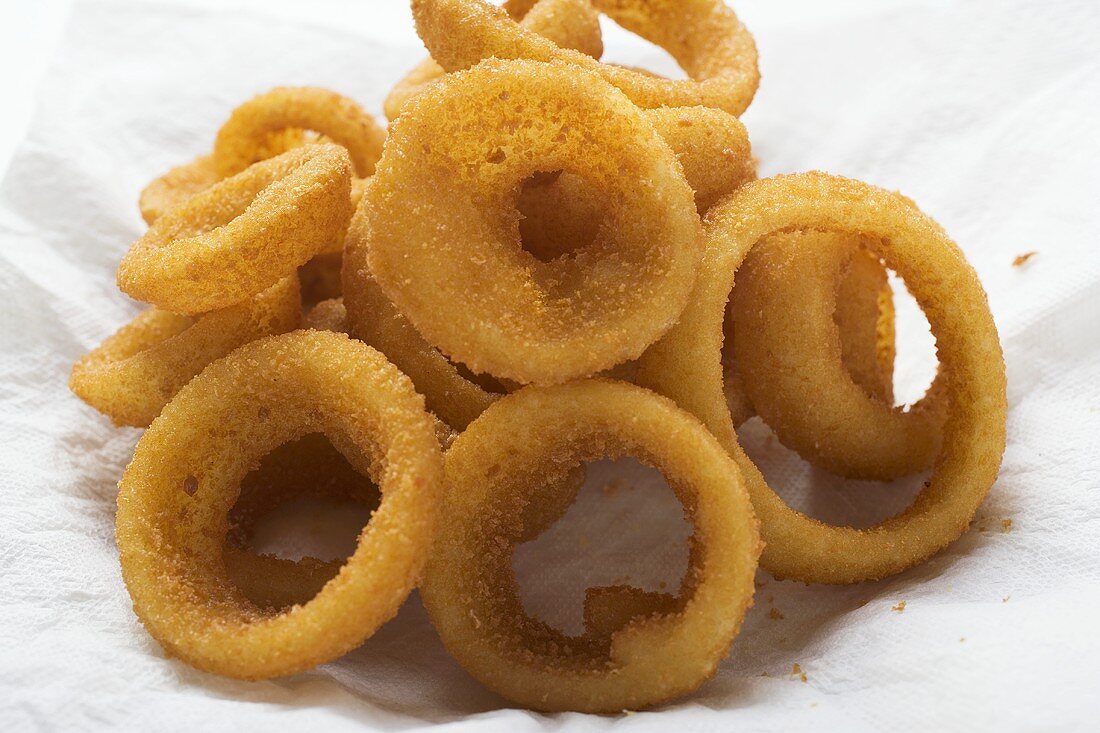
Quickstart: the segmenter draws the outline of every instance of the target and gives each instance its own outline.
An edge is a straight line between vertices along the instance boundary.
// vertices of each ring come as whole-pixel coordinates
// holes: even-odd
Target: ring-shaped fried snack
[[[268,148],[265,144],[272,134],[288,130],[308,130],[318,133],[329,142],[342,146],[347,150],[357,177],[364,178],[370,176],[379,157],[386,137],[385,130],[352,99],[327,89],[312,87],[278,87],[255,97],[235,108],[218,132],[214,143],[213,162],[220,178],[232,176],[269,157]]]
[[[238,347],[262,337],[286,332],[298,328],[301,312],[297,279],[289,276],[247,302],[197,316],[182,316],[155,308],[149,308],[74,364],[68,385],[77,396],[112,420],[117,425],[146,427],[179,390],[210,363],[225,356]]]
[[[599,74],[642,108],[701,106],[717,108],[738,116],[748,108],[759,84],[756,48],[752,36],[722,0],[592,0],[595,7],[626,29],[665,49],[687,73],[688,80],[671,80],[629,68],[602,63],[590,56],[562,47],[520,26],[505,10],[484,0],[411,0],[418,33],[433,58],[448,72],[469,68],[488,58],[563,61]]]
[[[759,246],[771,241],[796,238],[843,240],[847,243],[839,278],[827,296],[835,306],[832,317],[836,325],[843,365],[852,379],[872,398],[893,405],[893,376],[895,352],[895,315],[892,289],[889,284],[886,271],[877,256],[863,248],[861,237],[830,232],[793,231],[768,236]],[[734,323],[732,298],[727,310],[723,348],[724,388],[734,426],[738,427],[756,414],[747,394],[738,368],[734,347]],[[822,341],[794,333],[801,346],[814,353],[814,358],[826,358]],[[815,277],[819,274],[799,261],[790,263],[799,277]],[[810,248],[816,246],[812,241],[801,245]],[[833,246],[827,240],[821,246]]]
[[[875,330],[878,307],[872,300],[878,288],[864,290],[863,302],[848,300],[847,307],[863,305],[861,357],[845,353],[841,325],[836,317],[841,311],[838,283],[853,260],[859,267],[869,260],[851,247],[848,237],[826,233],[772,236],[753,247],[738,270],[730,304],[736,357],[747,398],[782,443],[813,464],[849,478],[886,481],[929,468],[940,451],[941,429],[946,409],[943,379],[909,410],[894,406],[891,392],[885,396],[875,358],[878,351]],[[854,368],[869,361],[871,368]]]
[[[119,266],[117,278],[120,289],[135,298],[178,314],[197,314],[240,303],[285,277],[343,236],[351,215],[350,163],[345,149],[332,145],[309,145],[261,162],[243,172],[218,183],[160,217],[131,248]]]
[[[692,193],[671,150],[631,101],[597,77],[565,64],[490,60],[468,71],[452,74],[421,96],[393,124],[384,155],[363,199],[369,224],[368,270],[389,298],[428,341],[475,372],[527,383],[556,383],[600,371],[636,357],[675,323],[689,296],[700,257],[699,222]],[[560,170],[579,173],[613,203],[595,241],[572,257],[542,263],[521,247],[516,196],[522,182],[537,173]]]
[[[603,54],[602,35],[599,24],[599,15],[588,0],[538,0],[522,5],[506,3],[503,7],[522,27],[551,41],[564,48],[569,48],[597,59]],[[410,100],[446,73],[439,64],[429,57],[409,72],[391,91],[384,102],[384,110],[388,119],[395,119]]]
[[[760,564],[776,577],[826,583],[849,583],[886,577],[910,567],[940,551],[965,531],[996,477],[1005,443],[1006,400],[1005,371],[1001,348],[985,294],[972,268],[943,230],[905,198],[863,183],[818,172],[776,177],[746,184],[709,211],[705,221],[707,250],[695,292],[678,325],[639,360],[638,382],[670,397],[702,420],[740,466],[751,494],[766,546]],[[790,508],[771,489],[738,444],[722,390],[722,324],[736,271],[754,244],[773,233],[802,228],[865,234],[875,253],[904,280],[930,322],[946,383],[948,413],[943,430],[943,447],[922,492],[907,510],[868,529],[827,525]]]
[[[219,171],[213,155],[201,155],[188,163],[177,166],[155,179],[142,190],[139,197],[139,208],[146,224],[152,224],[159,216],[221,180],[225,177]],[[273,157],[305,144],[308,138],[301,129],[289,128],[268,134],[257,151],[258,160]]]
[[[499,400],[463,432],[445,455],[446,498],[443,519],[420,588],[421,599],[444,644],[466,670],[491,689],[526,707],[549,711],[616,712],[650,706],[691,691],[711,676],[727,651],[751,602],[760,543],[752,508],[735,463],[695,418],[653,393],[628,384],[606,380],[585,380],[552,387],[529,387]],[[513,548],[547,523],[543,505],[560,506],[559,485],[547,481],[586,461],[630,455],[663,472],[693,525],[688,572],[671,604],[622,603],[635,590],[619,587],[590,591],[588,596],[613,594],[615,615],[597,612],[588,615],[603,622],[580,636],[568,636],[526,613],[520,601],[512,561]]]
[[[485,382],[452,362],[431,345],[405,319],[370,276],[366,259],[370,241],[367,211],[357,211],[346,237],[344,284],[351,333],[385,354],[411,378],[426,398],[429,409],[459,431],[480,414],[503,390],[486,387]],[[695,194],[696,207],[701,213],[712,204],[716,194],[729,192],[756,176],[747,134],[741,121],[722,111],[698,107],[645,111],[646,116],[670,144]],[[523,184],[516,205],[522,217],[519,225],[523,248],[542,261],[549,261],[592,244],[608,209],[606,197],[577,174],[561,173],[535,175]]]
[[[410,381],[378,352],[344,335],[318,331],[299,331],[254,342],[211,365],[178,393],[142,437],[120,484],[116,533],[124,578],[139,619],[167,652],[201,669],[242,679],[260,679],[295,673],[337,657],[360,644],[393,615],[415,585],[428,554],[442,498],[442,458],[432,422]],[[248,600],[228,577],[223,556],[229,520],[242,480],[259,458],[287,442],[318,431],[365,456],[383,497],[348,561],[310,602],[281,612],[266,611]]]

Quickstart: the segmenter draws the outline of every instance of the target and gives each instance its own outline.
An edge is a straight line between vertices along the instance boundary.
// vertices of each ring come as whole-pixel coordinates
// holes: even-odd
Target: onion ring
[[[315,87],[279,87],[255,97],[234,109],[229,118],[218,131],[214,144],[213,161],[221,178],[234,175],[269,157],[264,144],[270,135],[289,129],[310,130],[321,134],[324,138],[345,148],[348,152],[357,176],[363,178],[372,175],[386,136],[385,130],[352,99],[329,90]]]
[[[653,705],[693,690],[710,677],[736,635],[754,592],[753,580],[760,544],[753,512],[738,471],[716,440],[692,417],[668,401],[632,385],[604,380],[586,380],[548,388],[530,387],[499,400],[462,433],[445,456],[447,495],[443,520],[420,589],[422,602],[447,649],[473,676],[508,699],[533,709],[614,712]],[[654,616],[647,605],[637,604],[642,617],[624,615],[580,637],[567,636],[523,612],[511,560],[513,547],[546,518],[530,505],[561,503],[545,480],[591,459],[630,454],[664,472],[695,527],[689,563],[678,598]],[[620,600],[631,591],[600,589],[617,596],[616,610],[627,608]]]
[[[673,325],[686,304],[699,260],[699,223],[692,196],[672,152],[632,103],[598,78],[567,65],[491,60],[469,71],[452,74],[422,96],[393,124],[385,153],[363,199],[370,227],[369,265],[372,276],[398,308],[430,343],[474,370],[525,383],[554,383],[600,371],[635,357]],[[520,247],[515,195],[521,183],[535,173],[569,168],[581,174],[616,203],[596,241],[574,257],[543,264]],[[433,140],[448,140],[445,146],[431,145]]]
[[[463,372],[423,338],[391,302],[372,277],[366,262],[370,239],[369,215],[362,203],[352,220],[346,237],[342,286],[349,334],[383,352],[404,373],[412,379],[418,391],[424,395],[428,410],[457,430],[462,430],[491,404],[497,395],[483,388],[468,370]]]
[[[431,54],[445,70],[454,71],[470,68],[486,58],[562,61],[599,74],[642,108],[701,106],[717,108],[738,116],[748,109],[759,83],[756,47],[751,35],[722,0],[593,0],[593,5],[621,26],[668,51],[689,76],[689,80],[671,80],[619,66],[604,64],[579,52],[564,48],[518,25],[506,11],[483,0],[411,0],[418,33]]]
[[[892,395],[877,394],[860,379],[876,381],[881,369],[856,372],[851,365],[861,360],[845,359],[839,325],[833,315],[839,310],[836,283],[853,256],[846,237],[816,233],[817,241],[807,242],[798,237],[772,237],[752,248],[739,269],[729,308],[735,319],[734,341],[741,377],[749,400],[780,441],[813,464],[843,476],[868,480],[888,480],[929,468],[940,451],[942,425],[946,410],[943,379],[908,411],[893,406]],[[869,358],[877,354],[873,319],[878,313],[877,303],[870,303],[862,322],[872,325],[863,348]]]
[[[415,584],[429,551],[442,497],[442,461],[432,423],[410,381],[374,350],[339,333],[301,331],[253,342],[212,365],[179,392],[141,438],[120,484],[116,532],[123,573],[137,616],[168,653],[204,670],[242,679],[263,679],[301,671],[335,658],[360,644],[395,613]],[[382,502],[358,540],[357,548],[338,573],[310,602],[281,613],[266,612],[252,603],[229,581],[223,557],[230,512],[244,477],[257,459],[285,442],[313,432],[324,432],[338,445],[349,444],[370,460],[371,476],[381,488]]]
[[[346,151],[334,145],[309,145],[256,164],[240,174],[214,185],[158,219],[124,257],[118,269],[118,283],[123,292],[174,313],[195,314],[237,304],[273,285],[343,236],[351,214],[350,167]]]
[[[887,577],[902,571],[937,553],[964,533],[996,477],[1005,443],[1006,396],[1003,355],[986,297],[973,269],[944,231],[905,198],[863,183],[818,173],[774,177],[745,185],[710,211],[706,219],[707,252],[695,292],[677,327],[639,359],[638,382],[670,397],[702,420],[739,465],[750,491],[766,545],[760,564],[776,577],[826,583],[850,583]],[[903,278],[925,313],[934,334],[943,371],[948,375],[946,390],[949,408],[943,431],[943,448],[922,493],[907,510],[866,530],[826,525],[790,508],[769,487],[738,444],[722,391],[722,323],[735,272],[755,243],[773,233],[802,227],[867,235],[875,253]]]
[[[559,45],[598,59],[603,53],[602,35],[599,24],[599,15],[588,0],[533,0],[525,3],[505,3],[504,8],[522,27]],[[388,119],[395,119],[410,100],[446,73],[441,66],[429,57],[407,74],[391,91],[384,103],[384,111]]]
[[[264,336],[280,334],[297,328],[302,315],[296,278],[285,278],[249,301],[195,317],[181,316],[155,308],[148,309],[73,365],[69,383],[70,389],[88,404],[109,417],[117,425],[146,427],[179,390],[210,363],[225,356],[238,347]]]
[[[864,248],[860,238],[829,232],[800,231],[773,235],[762,242],[795,238],[824,238],[823,247],[844,246],[844,251],[838,253],[841,272],[833,288],[829,283],[815,282],[814,287],[823,290],[822,298],[834,306],[832,316],[840,343],[841,360],[851,379],[871,397],[889,405],[893,404],[893,368],[895,348],[893,295],[884,268],[878,258]],[[734,319],[732,301],[727,311],[723,349],[724,383],[726,398],[735,428],[757,414],[748,397],[738,369],[734,345]],[[824,335],[798,333],[797,342],[815,360],[832,358],[823,347],[827,340]],[[821,275],[809,263],[795,257],[789,263],[788,277],[817,279]],[[829,453],[835,470],[842,466],[842,457]],[[811,410],[802,417],[812,423],[817,415]],[[819,449],[828,453],[830,445],[826,439]],[[790,333],[776,334],[779,339],[789,340]],[[808,248],[816,246],[812,241],[801,245]],[[808,429],[829,430],[819,425]],[[847,470],[839,470],[840,475],[848,475]],[[771,298],[766,291],[763,298]],[[785,342],[780,348],[789,348]]]
[[[357,211],[347,235],[343,287],[349,316],[349,332],[383,352],[414,381],[432,411],[459,431],[480,414],[504,389],[461,369],[428,343],[395,308],[370,275],[366,260],[369,246],[367,211]],[[716,194],[727,192],[756,176],[746,129],[736,118],[721,111],[697,107],[646,111],[646,115],[666,138],[684,169],[701,213]],[[540,260],[548,261],[591,244],[607,212],[608,198],[576,174],[563,173],[536,175],[522,185],[516,205],[522,216],[519,226],[524,249]],[[611,372],[624,379],[620,365]]]

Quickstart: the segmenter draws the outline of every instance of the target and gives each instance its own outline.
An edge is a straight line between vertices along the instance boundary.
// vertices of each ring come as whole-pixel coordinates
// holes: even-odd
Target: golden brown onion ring
[[[566,49],[520,26],[505,10],[483,0],[412,0],[412,6],[418,33],[434,59],[448,72],[469,68],[488,58],[566,62],[598,74],[627,95],[636,104],[645,108],[678,107],[701,105],[740,115],[750,104],[759,83],[756,47],[751,35],[722,0],[593,0],[593,5],[623,27],[668,51],[690,78],[686,80],[671,80],[615,65],[605,64],[576,51]]]
[[[255,97],[234,109],[229,118],[218,131],[214,145],[213,162],[221,178],[232,176],[270,156],[264,144],[272,134],[287,130],[309,130],[321,134],[326,140],[344,147],[348,152],[357,177],[364,178],[372,174],[385,140],[385,130],[353,100],[330,90],[314,87],[279,87]]]
[[[522,382],[554,383],[603,370],[635,357],[673,325],[685,305],[699,261],[699,228],[691,191],[670,148],[629,100],[597,77],[565,64],[491,60],[473,69],[451,75],[416,100],[393,125],[385,153],[363,199],[370,228],[368,260],[371,274],[394,304],[433,345],[476,371]],[[614,204],[595,241],[573,257],[542,263],[521,248],[515,199],[519,184],[536,173],[563,169],[582,175]]]
[[[893,405],[892,390],[886,395],[881,387],[876,326],[879,305],[866,296],[877,296],[878,288],[864,290],[860,359],[845,353],[844,341],[836,315],[841,311],[837,285],[854,257],[849,237],[816,232],[812,235],[771,237],[754,246],[739,269],[730,307],[735,323],[733,330],[737,361],[746,394],[756,410],[781,441],[811,463],[850,478],[885,481],[929,468],[940,451],[942,425],[946,410],[943,380],[909,411]],[[859,302],[848,300],[848,309]],[[854,262],[868,262],[865,255]],[[856,366],[870,361],[870,368]]]
[[[775,576],[808,582],[849,583],[881,578],[903,571],[940,551],[965,531],[996,477],[1004,447],[1006,409],[1004,361],[984,290],[956,244],[931,220],[903,197],[859,182],[819,173],[773,177],[747,184],[709,211],[706,221],[707,252],[694,295],[678,326],[640,359],[637,381],[664,394],[699,417],[730,452],[746,479],[766,545],[760,563]],[[869,236],[874,252],[902,277],[929,320],[947,382],[948,415],[943,430],[943,447],[922,492],[909,509],[868,529],[826,525],[790,508],[773,492],[739,446],[722,391],[722,324],[735,273],[753,245],[772,233],[801,228],[858,233]]]
[[[120,288],[129,295],[175,313],[186,314],[202,313],[243,302],[290,274],[343,235],[351,214],[350,164],[345,149],[332,145],[309,145],[256,164],[245,171],[210,187],[156,220],[145,235],[133,245],[120,264],[117,279]]]
[[[693,690],[712,675],[738,631],[753,594],[753,581],[760,544],[753,512],[738,470],[715,439],[691,416],[651,392],[618,381],[586,380],[549,388],[529,387],[499,400],[462,433],[446,454],[447,507],[419,592],[431,620],[447,648],[470,674],[508,699],[534,709],[614,712],[653,705]],[[613,608],[620,616],[600,615],[603,625],[579,637],[565,635],[524,612],[511,560],[514,547],[545,521],[545,514],[530,507],[561,504],[556,485],[546,481],[587,460],[631,455],[663,472],[694,526],[687,574],[673,603],[651,598],[629,607],[631,592],[616,588],[595,593],[617,595]]]
[[[844,239],[847,245],[841,273],[834,289],[828,289],[830,302],[835,302],[833,317],[839,337],[843,365],[856,383],[871,397],[893,405],[893,369],[895,350],[893,294],[888,282],[886,272],[877,257],[863,248],[859,237],[826,232],[801,231],[775,234],[762,241],[761,246],[770,241],[791,238],[823,238]],[[747,394],[738,368],[734,347],[734,320],[731,301],[724,324],[725,338],[723,345],[724,391],[734,426],[738,427],[756,414]],[[781,334],[779,338],[792,338],[819,359],[827,358],[822,348],[823,340],[798,334]],[[791,263],[795,278],[810,278],[819,275],[799,260]],[[808,413],[805,419],[812,420],[814,416]],[[802,246],[813,247],[812,241]]]
[[[453,363],[427,342],[395,308],[370,275],[366,260],[369,247],[368,212],[362,209],[356,213],[347,237],[343,289],[347,293],[350,333],[382,351],[412,379],[426,399],[430,410],[460,431],[505,390]],[[703,211],[716,193],[733,189],[755,176],[747,134],[741,122],[726,113],[704,107],[646,111],[646,116],[670,142],[694,191],[697,209]],[[522,216],[519,226],[524,249],[540,260],[548,261],[591,244],[605,218],[608,206],[606,196],[577,175],[563,172],[533,176],[522,185],[516,204]],[[619,365],[610,372],[618,378],[628,379],[632,372]]]
[[[91,406],[110,417],[116,425],[147,426],[179,390],[210,363],[225,356],[238,347],[261,337],[291,331],[299,325],[301,310],[297,279],[289,277],[275,284],[249,301],[195,317],[177,315],[155,308],[146,310],[74,365],[69,380],[70,389]]]
[[[598,14],[588,0],[534,0],[522,4],[506,2],[505,9],[522,27],[551,41],[564,48],[569,48],[597,59],[603,54],[603,46]],[[409,72],[392,90],[385,101],[384,112],[389,119],[395,119],[410,100],[446,73],[430,56]]]
[[[318,331],[300,331],[251,343],[210,366],[178,393],[142,437],[120,484],[117,532],[123,574],[138,617],[167,652],[201,669],[237,678],[260,679],[295,673],[337,657],[360,644],[393,615],[414,586],[428,554],[442,498],[442,461],[432,423],[410,381],[378,352],[343,335]],[[259,458],[285,442],[321,431],[339,445],[350,445],[368,461],[383,498],[348,561],[311,601],[283,612],[270,612],[249,601],[229,579],[224,560],[224,545],[240,483]]]

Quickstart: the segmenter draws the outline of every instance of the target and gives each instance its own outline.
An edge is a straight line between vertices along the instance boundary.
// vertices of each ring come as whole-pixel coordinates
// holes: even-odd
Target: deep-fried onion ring
[[[965,531],[996,477],[1005,443],[1006,396],[1004,362],[997,334],[981,284],[955,243],[906,198],[866,184],[818,172],[771,178],[747,184],[709,211],[706,220],[707,251],[696,290],[677,327],[639,359],[638,383],[656,389],[699,417],[729,451],[745,476],[766,544],[760,563],[775,576],[808,582],[847,583],[882,578],[902,571],[940,551]],[[773,492],[739,446],[722,392],[722,324],[735,272],[753,245],[774,232],[804,228],[867,234],[875,252],[901,276],[924,311],[936,340],[942,368],[947,374],[948,415],[943,430],[943,447],[923,491],[906,511],[865,530],[824,524],[790,508]]]
[[[633,103],[597,77],[565,64],[491,60],[471,70],[452,74],[420,97],[393,123],[387,147],[362,202],[367,208],[370,273],[397,307],[432,344],[474,370],[521,382],[556,383],[605,369],[635,357],[675,323],[691,290],[699,260],[699,223],[690,189],[671,150]],[[581,174],[614,203],[594,243],[572,257],[542,263],[522,249],[515,198],[522,181],[539,172],[564,169]]]
[[[823,247],[843,247],[839,279],[834,283],[815,282],[814,287],[820,289],[832,309],[844,367],[851,378],[870,397],[893,406],[893,375],[895,343],[893,294],[884,268],[878,258],[864,248],[860,237],[829,232],[796,231],[770,235],[760,243],[761,248],[769,241],[803,238],[821,238]],[[734,346],[734,320],[731,303],[727,310],[723,348],[724,388],[734,426],[738,427],[755,414],[738,369]],[[784,333],[775,337],[793,341],[812,354],[810,360],[830,358],[825,347],[827,339],[819,334]],[[810,263],[797,258],[789,263],[789,278],[817,278],[821,276]],[[829,453],[835,471],[843,467],[842,459],[835,454]],[[804,413],[806,421],[813,421],[815,416],[812,411]],[[813,241],[800,246],[811,248],[818,246]],[[828,441],[821,446],[821,451],[830,451]],[[848,475],[847,471],[839,470],[840,475]]]
[[[877,303],[864,303],[862,359],[845,353],[837,312],[841,312],[837,282],[853,258],[849,241],[843,236],[816,233],[814,243],[797,236],[770,237],[752,248],[738,271],[731,299],[735,350],[741,378],[749,400],[780,441],[810,462],[845,477],[869,480],[887,480],[929,468],[940,451],[941,428],[946,409],[943,380],[908,411],[894,406],[891,391],[888,397],[878,390],[881,369],[853,369],[866,360],[874,364],[877,344],[874,331]],[[878,289],[869,289],[866,293],[873,297]]]
[[[235,108],[218,132],[214,143],[213,162],[220,177],[232,176],[269,157],[265,144],[271,134],[287,130],[311,130],[347,150],[357,177],[363,178],[372,175],[386,136],[385,130],[352,99],[327,89],[312,87],[278,87],[253,98]]]
[[[546,38],[564,48],[569,48],[597,59],[603,54],[603,46],[598,14],[588,0],[538,0],[538,2],[529,2],[520,7],[518,3],[506,3],[504,7],[521,26],[534,33]],[[384,111],[388,119],[395,119],[410,100],[444,75],[446,71],[430,57],[406,74],[385,99]]]
[[[178,315],[155,308],[149,308],[73,365],[69,383],[70,389],[91,406],[110,417],[116,425],[147,426],[181,388],[210,363],[225,356],[238,347],[262,337],[286,332],[298,327],[301,314],[297,279],[289,276],[249,301],[195,317]]]
[[[359,645],[394,614],[413,587],[429,551],[442,497],[442,461],[432,423],[410,381],[378,352],[343,335],[318,331],[300,331],[251,343],[210,366],[178,393],[142,437],[120,484],[116,533],[125,581],[140,621],[168,652],[201,669],[237,678],[260,679],[295,673],[334,658]],[[340,572],[310,602],[275,614],[250,602],[228,578],[223,557],[231,510],[242,480],[258,459],[286,441],[321,431],[338,445],[349,444],[370,459],[372,477],[380,487],[383,499]]]
[[[750,105],[759,82],[756,47],[751,35],[722,0],[593,0],[593,5],[626,29],[665,49],[689,75],[689,80],[671,80],[624,67],[603,63],[576,51],[561,48],[553,42],[521,27],[506,11],[483,0],[411,0],[418,33],[431,54],[443,68],[453,71],[469,68],[487,58],[564,61],[597,73],[623,92],[636,104],[645,108],[674,107],[703,105],[739,115]]]
[[[760,544],[752,509],[738,471],[716,440],[691,416],[651,392],[617,381],[586,380],[548,388],[530,387],[499,400],[461,434],[446,455],[446,508],[420,590],[425,609],[449,652],[478,680],[513,701],[533,709],[613,712],[650,706],[693,690],[712,675],[736,634],[753,595],[753,582]],[[654,614],[651,605],[614,602],[618,617],[601,614],[604,625],[579,637],[566,635],[527,614],[520,603],[512,562],[513,548],[547,519],[531,505],[561,504],[546,480],[586,461],[629,454],[663,472],[694,526],[689,563],[678,597]],[[598,591],[629,596],[629,590]]]
[[[121,291],[174,313],[197,314],[240,303],[274,284],[343,237],[351,214],[350,163],[345,149],[332,145],[309,145],[261,162],[209,188],[157,219],[145,235],[132,246],[119,266],[117,278]]]

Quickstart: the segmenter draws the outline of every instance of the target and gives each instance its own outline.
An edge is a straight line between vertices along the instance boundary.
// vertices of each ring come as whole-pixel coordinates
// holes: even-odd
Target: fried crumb
[[[904,611],[906,606],[906,601],[902,600],[896,605],[892,607],[892,611],[900,613]]]
[[[1014,258],[1012,266],[1017,268],[1022,266],[1028,262],[1032,258],[1037,255],[1037,251],[1029,251]]]
[[[960,643],[964,643],[966,641],[966,637],[960,637],[959,640]]]
[[[786,617],[778,609],[773,607],[769,610],[768,615],[769,618],[775,620],[782,620]]]
[[[1013,520],[1009,518],[1005,518],[1001,520],[1002,532],[1008,533],[1011,529],[1013,524]]]
[[[807,675],[803,671],[799,663],[795,663],[792,665],[791,676],[797,676],[805,684],[808,680]]]
[[[1007,603],[1011,597],[1011,595],[1009,595],[1002,598],[1002,603]]]

